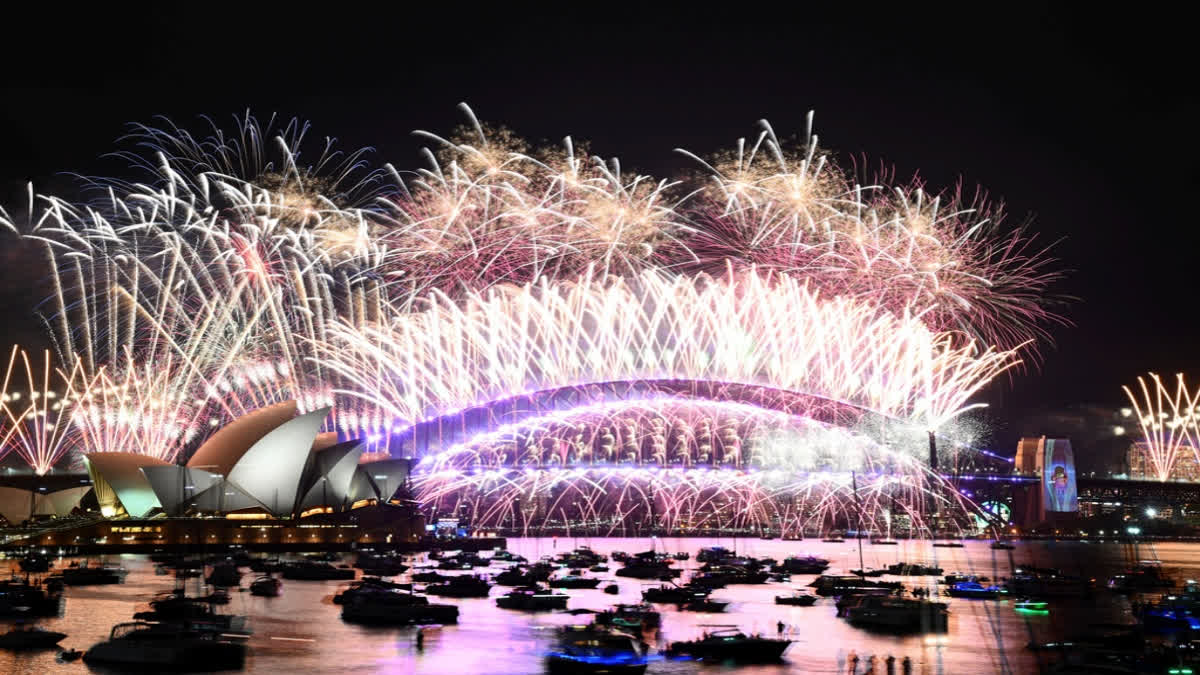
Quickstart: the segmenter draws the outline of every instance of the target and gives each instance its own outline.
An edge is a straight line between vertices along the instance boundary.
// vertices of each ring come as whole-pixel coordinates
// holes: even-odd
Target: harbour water
[[[850,653],[860,656],[860,673],[872,654],[881,660],[894,655],[898,674],[902,657],[912,658],[915,673],[1037,673],[1037,656],[1025,647],[1029,642],[1059,639],[1085,631],[1090,624],[1132,622],[1127,598],[1103,590],[1079,600],[1053,602],[1048,616],[1016,613],[1010,601],[937,598],[950,604],[949,630],[941,634],[900,636],[863,631],[837,617],[832,598],[823,598],[811,607],[774,606],[772,597],[805,587],[816,575],[795,575],[790,583],[730,586],[713,592],[713,598],[732,601],[724,614],[677,612],[669,605],[656,607],[664,615],[657,644],[700,636],[706,625],[727,624],[774,636],[782,620],[786,636],[795,641],[780,664],[739,668],[738,673],[845,673]],[[489,673],[501,675],[543,672],[543,656],[558,625],[586,623],[589,615],[520,612],[498,609],[494,599],[505,587],[492,588],[491,598],[450,600],[461,608],[458,625],[426,629],[423,648],[416,646],[416,628],[369,628],[342,623],[332,596],[345,582],[285,581],[283,594],[276,598],[252,597],[248,592],[236,593],[222,612],[248,615],[253,633],[246,670],[267,673]],[[1139,559],[1161,559],[1165,572],[1179,580],[1200,577],[1200,544],[1164,543],[1133,548],[1118,542],[1050,541],[1018,542],[1015,551],[991,550],[986,542],[967,542],[963,548],[934,548],[926,541],[902,541],[894,547],[863,542],[861,555],[868,569],[900,561],[932,563],[946,570],[998,578],[1010,575],[1014,566],[1034,565],[1102,579]],[[133,613],[159,592],[172,588],[173,577],[157,575],[145,556],[109,557],[131,571],[123,585],[68,588],[62,617],[39,620],[38,625],[68,634],[61,646],[83,650],[106,637],[114,624],[130,620]],[[605,555],[613,551],[687,551],[693,558],[676,566],[696,568],[695,553],[703,546],[721,545],[755,557],[814,554],[831,560],[830,574],[859,568],[859,544],[851,538],[842,543],[748,539],[509,538],[509,549],[532,560],[586,545]],[[0,673],[27,674],[89,672],[89,665],[57,662],[54,651],[19,653],[0,651]],[[621,593],[615,596],[597,590],[568,590],[571,609],[602,610],[617,602],[639,602],[641,590],[659,583],[615,577]],[[730,669],[685,661],[657,660],[650,665],[649,673],[726,672]],[[934,577],[905,577],[908,586],[935,589]],[[596,577],[612,578],[618,564]],[[254,575],[248,571],[241,584],[246,587]],[[12,622],[0,620],[0,631]]]

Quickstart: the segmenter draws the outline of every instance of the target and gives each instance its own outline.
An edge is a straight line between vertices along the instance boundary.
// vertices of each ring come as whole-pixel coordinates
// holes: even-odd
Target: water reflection
[[[872,654],[882,659],[889,653],[897,658],[911,657],[916,673],[1023,673],[1037,671],[1036,656],[1024,647],[1030,642],[1063,638],[1094,623],[1131,621],[1126,599],[1103,591],[1083,600],[1052,603],[1049,615],[1016,613],[1010,600],[996,601],[938,598],[951,604],[949,631],[939,636],[872,634],[836,618],[832,598],[823,598],[810,608],[773,605],[774,596],[803,588],[815,575],[793,575],[791,583],[733,586],[715,591],[712,598],[731,602],[725,613],[678,612],[670,605],[657,606],[664,618],[661,632],[649,636],[656,647],[701,636],[707,624],[735,624],[744,631],[775,635],[781,621],[786,635],[796,642],[786,653],[784,664],[739,668],[744,673],[845,673],[851,652],[860,656],[860,673]],[[494,601],[506,588],[492,588],[491,598],[442,600],[460,606],[459,625],[426,629],[423,648],[417,649],[415,628],[373,628],[342,623],[331,596],[346,582],[285,581],[281,597],[265,598],[237,592],[223,611],[248,615],[254,634],[246,669],[261,672],[542,673],[542,657],[559,625],[587,622],[587,616],[500,610]],[[1098,578],[1119,570],[1132,557],[1162,560],[1166,572],[1180,578],[1200,577],[1200,544],[1163,544],[1133,552],[1117,543],[1022,542],[1015,551],[994,551],[983,542],[972,542],[960,549],[933,548],[926,542],[901,542],[899,546],[863,546],[863,561],[869,569],[900,561],[932,563],[947,571],[998,577],[1010,576],[1014,563],[1051,567]],[[153,565],[144,556],[122,556],[119,561],[131,571],[124,585],[68,588],[63,617],[38,621],[39,625],[68,634],[61,645],[83,650],[106,637],[112,625],[129,620],[137,607],[171,586],[171,578],[154,575]],[[744,554],[777,558],[810,553],[832,560],[831,574],[859,567],[858,543],[786,542],[772,539],[510,539],[510,550],[533,560],[587,545],[599,552],[657,550],[690,552],[694,558],[676,565],[695,570],[694,553],[702,546],[723,545]],[[642,589],[659,584],[618,577],[619,595],[604,594],[601,588],[569,590],[571,608],[604,609],[615,603],[638,603]],[[87,665],[56,662],[54,652],[23,653],[0,652],[0,673],[85,672]],[[662,660],[652,663],[649,673],[726,672],[688,662]],[[934,588],[932,577],[908,577],[905,582]],[[618,564],[598,577],[612,578]]]

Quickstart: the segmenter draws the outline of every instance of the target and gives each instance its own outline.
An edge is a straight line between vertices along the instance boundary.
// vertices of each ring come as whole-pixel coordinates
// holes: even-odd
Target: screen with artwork
[[[1068,439],[1046,439],[1043,458],[1043,477],[1045,489],[1045,511],[1062,512],[1078,512],[1076,471],[1072,449]]]

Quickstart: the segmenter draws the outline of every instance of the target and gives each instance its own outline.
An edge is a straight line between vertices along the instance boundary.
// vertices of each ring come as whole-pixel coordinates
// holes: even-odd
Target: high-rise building
[[[1158,466],[1152,457],[1149,445],[1142,440],[1131,444],[1128,451],[1129,478],[1137,480],[1200,481],[1200,463],[1197,459],[1197,450],[1189,445],[1182,444],[1175,448],[1169,473],[1165,478],[1159,475]]]

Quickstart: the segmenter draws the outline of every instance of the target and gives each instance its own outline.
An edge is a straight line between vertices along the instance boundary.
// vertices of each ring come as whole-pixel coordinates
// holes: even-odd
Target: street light
[[[1141,528],[1132,526],[1127,528],[1127,533],[1131,535],[1137,535],[1141,533]]]
[[[1148,507],[1145,512],[1147,517],[1151,518],[1155,518],[1157,515],[1157,511],[1152,507]]]

